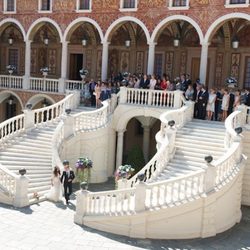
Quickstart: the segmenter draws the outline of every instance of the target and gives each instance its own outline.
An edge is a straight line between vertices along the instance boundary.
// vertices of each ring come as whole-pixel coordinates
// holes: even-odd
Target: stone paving
[[[68,207],[62,203],[42,202],[23,209],[17,209],[10,206],[0,204],[0,250],[17,250],[21,249],[28,250],[32,249],[41,250],[49,249],[54,250],[72,250],[76,249],[83,250],[121,250],[140,249],[179,250],[202,249],[234,250],[240,249],[243,250],[250,250],[250,207],[242,207],[243,215],[242,221],[230,230],[217,236],[206,239],[182,240],[150,240],[132,239],[103,232],[77,225],[73,223],[73,218],[75,207],[74,196]],[[101,186],[90,187],[93,191]],[[102,186],[104,189],[108,189],[108,186]]]

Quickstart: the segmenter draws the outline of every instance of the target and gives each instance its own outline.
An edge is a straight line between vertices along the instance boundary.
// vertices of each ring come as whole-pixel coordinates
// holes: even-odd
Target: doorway
[[[197,57],[193,58],[192,57],[191,68],[191,79],[193,83],[195,82],[198,77],[199,79],[200,69],[200,58],[195,58]],[[210,61],[208,57],[207,68],[206,80],[205,85],[208,86],[209,84],[209,75],[210,65]]]
[[[81,79],[80,75],[79,70],[83,68],[83,54],[70,54],[70,62],[69,75],[69,79],[74,80],[81,80]]]

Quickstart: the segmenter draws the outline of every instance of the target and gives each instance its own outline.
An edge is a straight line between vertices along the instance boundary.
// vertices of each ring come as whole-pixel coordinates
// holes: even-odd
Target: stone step
[[[176,141],[177,145],[181,145],[182,143],[186,143],[190,146],[194,148],[202,146],[204,146],[204,148],[209,147],[215,148],[214,147],[224,148],[224,141],[223,143],[218,141],[217,142],[215,141],[211,142],[213,141],[209,141],[201,140],[202,141],[193,140],[190,138],[181,138],[183,137],[179,138],[177,136]]]
[[[206,168],[206,164],[204,160],[204,163],[200,162],[197,162],[189,160],[178,159],[174,159],[169,163],[167,164],[170,166],[184,168],[198,168],[203,169],[201,168]]]
[[[43,143],[41,144],[40,142],[36,141],[19,141],[15,142],[12,143],[16,144],[14,146],[14,148],[18,146],[24,147],[31,150],[31,151],[36,149],[40,149],[47,150],[51,149],[51,143]]]
[[[207,142],[218,143],[223,144],[224,142],[224,138],[222,138],[212,137],[214,138],[199,136],[191,134],[183,134],[180,136],[181,135],[177,135],[176,140],[181,140],[185,139],[190,140],[195,143],[201,143],[199,142],[209,143]]]
[[[194,151],[194,148],[186,145],[175,145],[176,149],[177,152],[179,150],[185,152],[185,154],[192,154],[209,155],[223,155],[225,151],[225,149],[223,148],[217,148],[216,151],[215,151],[210,148],[211,149],[200,148],[196,147]]]
[[[177,141],[176,140],[175,146],[180,148],[188,147],[194,151],[198,148],[199,149],[206,150],[210,150],[212,151],[217,150],[215,151],[220,150],[221,152],[225,150],[224,148],[225,147],[220,144],[208,145],[204,143],[205,144],[196,144],[198,143],[193,144],[186,140],[181,141],[181,140]]]
[[[194,152],[189,152],[178,150],[177,150],[175,154],[174,160],[175,159],[186,159],[195,161],[200,162],[204,162],[204,158],[209,155],[212,155],[210,154],[201,154]],[[216,160],[220,158],[221,154],[217,155],[219,154],[215,155],[213,153],[212,157],[213,155],[213,160]]]
[[[51,185],[43,185],[45,186],[36,187],[28,188],[28,194],[33,194],[34,192],[47,191],[48,193],[49,189],[50,191]]]
[[[177,132],[177,136],[189,135],[198,137],[201,138],[199,137],[206,138],[217,138],[223,140],[224,140],[225,136],[225,134],[223,133],[216,133],[216,134],[212,132],[210,133],[208,132],[206,133],[198,131],[185,130],[183,130],[185,129],[181,130]]]
[[[41,163],[39,162],[47,163],[51,163],[51,157],[46,156],[42,157],[34,155],[29,155],[31,156],[26,155],[22,155],[8,156],[0,154],[0,162],[12,162],[13,164],[13,161],[20,162],[20,161],[36,163]]]
[[[39,187],[40,188],[44,186],[51,186],[51,181],[49,180],[45,180],[47,181],[34,182],[30,182],[28,186],[28,190],[32,189],[30,188],[35,188]]]
[[[34,162],[35,161],[22,161],[18,160],[20,161],[15,160],[17,161],[12,161],[0,160],[1,164],[3,164],[5,166],[14,166],[12,167],[19,166],[24,166],[28,167],[32,166],[35,167],[40,166],[38,167],[47,166],[51,166],[51,161],[48,160],[44,161],[40,161],[40,159],[36,159],[38,160]]]

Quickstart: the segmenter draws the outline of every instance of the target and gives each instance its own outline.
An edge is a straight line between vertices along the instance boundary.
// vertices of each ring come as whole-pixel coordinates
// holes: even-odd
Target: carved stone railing
[[[0,164],[0,187],[4,192],[7,196],[12,197],[16,196],[15,195],[16,189],[16,181],[17,175],[13,173],[6,168]]]
[[[183,104],[182,100],[183,92],[178,90],[176,91],[167,91],[142,89],[138,89],[122,87],[120,89],[120,99],[119,104],[123,104],[140,105],[151,107],[157,107],[166,108],[164,107],[173,108],[180,108]]]
[[[84,82],[82,81],[70,80],[66,80],[66,84],[65,89],[69,90],[73,90],[77,89],[78,90],[83,90],[84,88]]]
[[[17,116],[16,116],[5,121],[1,123],[0,124],[0,147],[4,147],[4,142],[5,142],[11,138],[16,136],[23,132],[25,128],[25,119],[24,114],[22,114]]]
[[[96,130],[100,128],[105,127],[109,121],[110,116],[114,111],[117,104],[117,95],[112,95],[111,99],[102,102],[102,107],[96,110],[92,111],[84,111],[80,113],[73,115],[69,115],[65,116],[64,121],[60,122],[54,133],[52,140],[52,165],[55,166],[63,167],[60,157],[60,153],[62,150],[62,142],[69,137],[74,135],[78,132],[85,131],[89,131]]]
[[[138,180],[138,175],[144,174],[145,178],[144,177],[144,182],[148,182],[154,177],[158,175],[164,169],[166,165],[172,158],[174,154],[174,148],[175,140],[176,128],[180,128],[184,126],[186,122],[191,121],[193,116],[193,110],[194,106],[193,102],[186,102],[186,105],[181,108],[177,110],[172,110],[162,114],[160,118],[161,122],[161,129],[156,136],[157,146],[158,150],[159,149],[152,159],[136,174],[128,180],[122,180],[118,181],[118,188],[125,188],[132,187],[137,184]],[[170,127],[167,123],[172,120],[176,121],[175,122],[175,129]]]
[[[237,169],[242,160],[241,151],[241,139],[239,135],[233,133],[235,127],[242,124],[246,121],[245,110],[233,112],[226,122],[227,133],[233,138],[228,145],[228,150],[221,158],[216,161],[211,163],[207,163],[207,168],[196,171],[191,174],[159,182],[145,183],[145,179],[150,179],[147,172],[145,178],[139,182],[136,186],[134,185],[136,178],[140,180],[143,175],[135,177],[128,181],[124,187],[134,187],[130,188],[103,192],[92,193],[85,190],[79,191],[77,195],[77,200],[76,213],[74,219],[75,223],[84,224],[84,216],[97,215],[114,215],[123,213],[132,214],[145,211],[149,209],[166,205],[170,205],[174,206],[180,202],[196,199],[205,193],[209,194],[215,187],[219,185],[231,176],[237,174]],[[156,155],[160,153],[162,147],[165,148],[165,141],[168,142],[168,135],[169,131],[168,122],[173,118],[176,122],[176,126],[181,127],[190,119],[192,112],[183,106],[182,110],[186,112],[178,111],[179,115],[171,111],[166,113],[161,117],[162,123],[161,130],[158,134],[162,144]],[[157,172],[157,164],[158,158],[155,159],[142,169],[139,173],[145,173],[146,169],[151,171],[149,165],[154,172],[150,174],[152,175]],[[236,120],[242,122],[232,122]]]
[[[7,75],[0,75],[0,88],[22,89],[23,87],[23,77],[19,76]]]
[[[30,80],[30,84],[29,88],[30,90],[46,92],[57,93],[59,92],[59,80],[57,79],[41,78],[37,78],[31,77]]]

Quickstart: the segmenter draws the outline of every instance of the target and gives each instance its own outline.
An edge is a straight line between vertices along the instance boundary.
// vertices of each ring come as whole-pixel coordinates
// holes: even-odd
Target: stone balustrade
[[[23,77],[19,76],[7,75],[0,75],[0,88],[17,89],[23,89]]]
[[[120,93],[119,104],[141,105],[148,106],[148,107],[173,108],[179,108],[183,105],[183,101],[182,96],[183,96],[183,92],[178,90],[176,91],[166,91],[158,90],[140,89],[121,87],[120,89]]]

